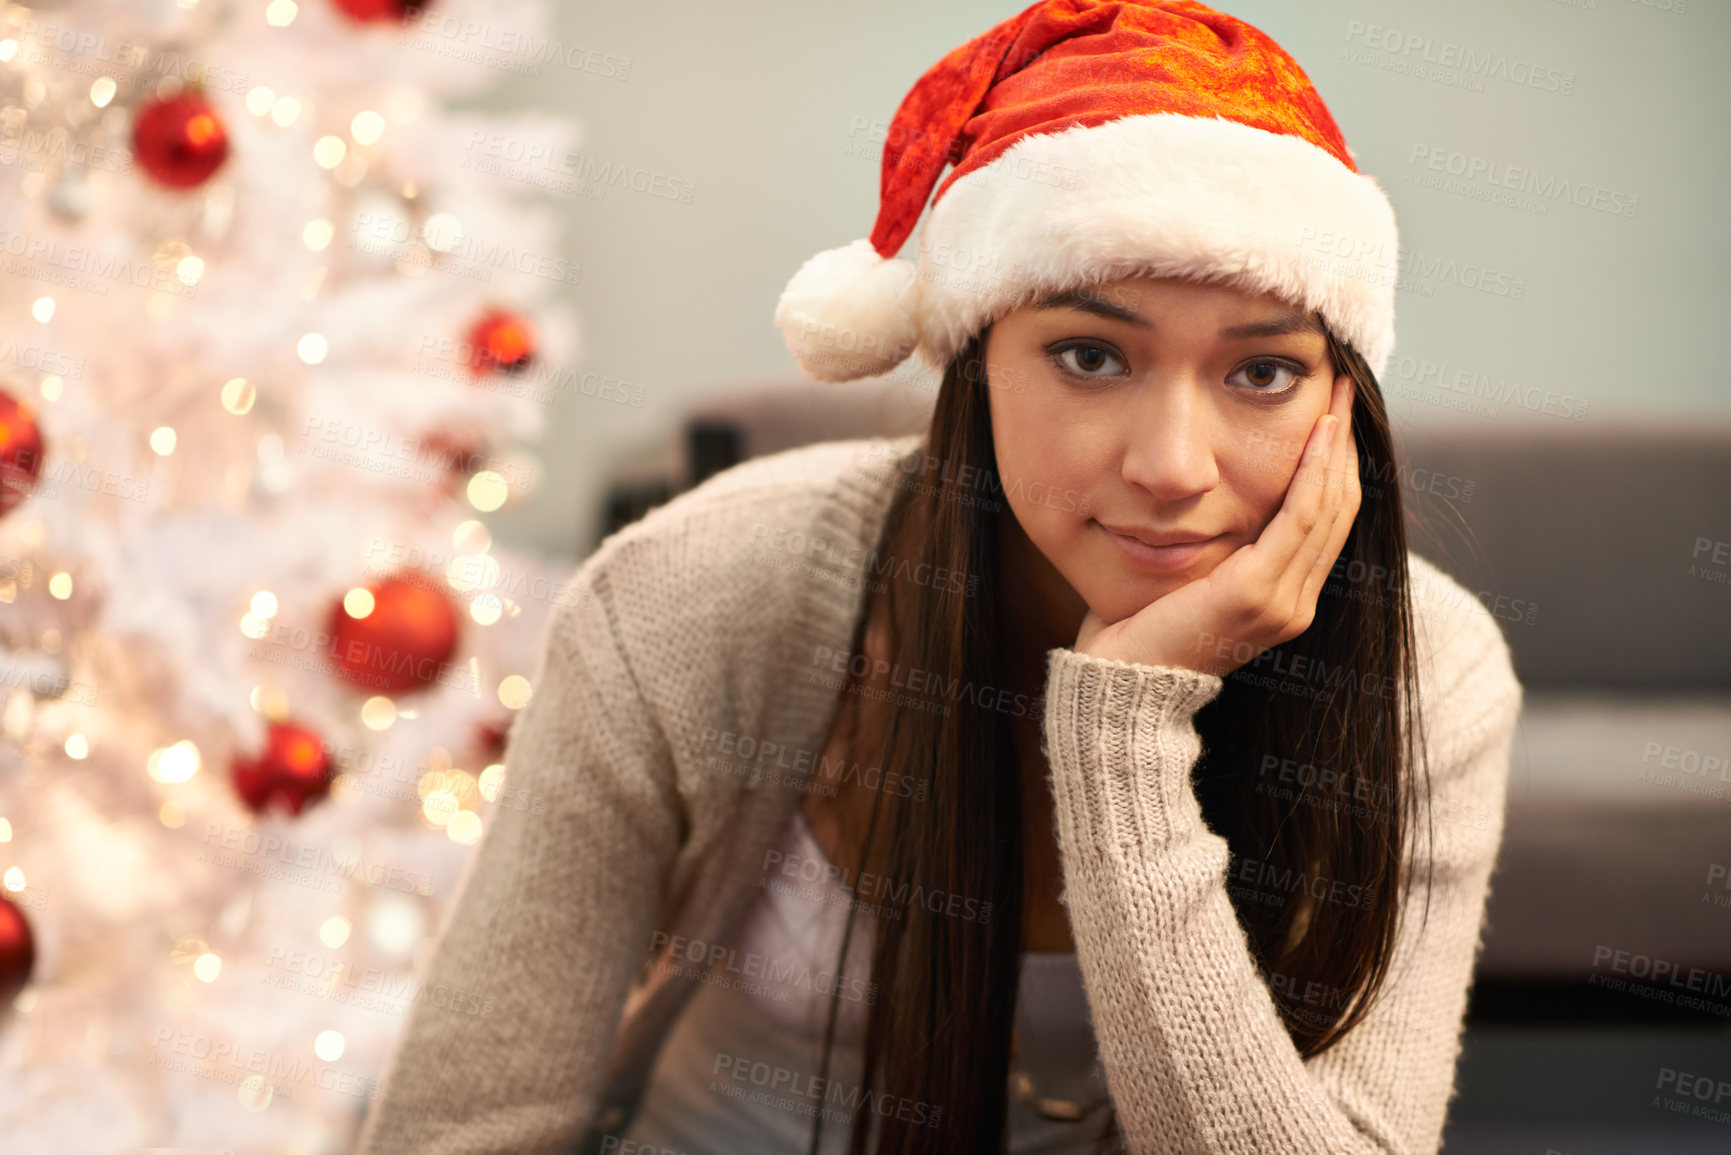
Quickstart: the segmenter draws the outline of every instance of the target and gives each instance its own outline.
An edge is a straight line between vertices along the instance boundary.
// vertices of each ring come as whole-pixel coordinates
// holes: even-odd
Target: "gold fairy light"
[[[198,748],[192,741],[184,739],[172,745],[152,751],[147,760],[147,771],[153,779],[168,784],[176,784],[184,782],[196,775],[201,767],[201,758]]]
[[[423,799],[422,812],[427,821],[436,826],[445,826],[460,809],[458,802],[454,794],[448,789],[441,788],[432,791]]]
[[[483,831],[482,819],[473,811],[464,810],[455,814],[446,825],[446,834],[453,841],[463,845],[471,845],[479,840]]]
[[[476,473],[469,481],[466,491],[467,498],[474,508],[482,512],[492,512],[504,505],[508,492],[508,487],[503,477],[495,471],[483,470]]]
[[[384,118],[376,111],[366,110],[359,113],[351,120],[350,129],[351,136],[359,145],[370,145],[376,143],[382,136],[386,126]]]
[[[289,700],[286,692],[279,687],[261,683],[254,685],[249,694],[249,703],[254,710],[272,721],[284,721],[289,715]]]
[[[425,938],[427,929],[425,915],[420,904],[400,894],[385,892],[374,897],[367,913],[367,936],[376,949],[389,954],[401,956],[406,955]]]
[[[499,787],[503,784],[505,768],[504,763],[493,763],[486,767],[478,777],[477,782],[478,789],[482,797],[491,802],[495,800]]]
[[[333,135],[326,135],[316,140],[313,150],[314,160],[319,166],[328,170],[336,168],[342,161],[347,153],[347,146],[341,138]]]
[[[420,238],[427,248],[440,253],[451,253],[460,246],[463,238],[463,228],[459,220],[453,214],[446,212],[436,212],[427,217],[420,230]]]
[[[374,696],[363,703],[360,713],[363,724],[373,731],[383,731],[390,728],[395,722],[398,716],[398,709],[391,698],[383,696]]]
[[[239,416],[250,412],[256,400],[256,390],[245,377],[237,377],[229,380],[223,385],[220,396],[221,402],[227,412]]]
[[[512,710],[519,710],[527,706],[532,695],[532,686],[529,679],[521,675],[513,674],[502,679],[497,690],[497,695],[501,704]]]
[[[244,1108],[255,1113],[265,1111],[269,1106],[274,1094],[274,1088],[270,1081],[259,1075],[251,1075],[241,1080],[237,1088],[237,1097]]]

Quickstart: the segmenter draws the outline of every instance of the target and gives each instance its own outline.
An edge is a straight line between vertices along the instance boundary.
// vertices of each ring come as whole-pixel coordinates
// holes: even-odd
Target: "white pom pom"
[[[919,294],[913,263],[899,258],[884,260],[866,238],[839,248],[822,251],[805,262],[789,281],[775,310],[775,321],[804,373],[817,380],[840,382],[881,374],[897,366],[912,352],[919,339]]]

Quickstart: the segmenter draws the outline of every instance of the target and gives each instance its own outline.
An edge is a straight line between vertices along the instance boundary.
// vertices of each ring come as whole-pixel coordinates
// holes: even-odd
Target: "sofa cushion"
[[[1641,698],[1608,693],[1530,693],[1514,736],[1504,844],[1492,888],[1481,973],[1500,978],[1614,974],[1612,951],[1704,968],[1731,982],[1731,694]]]

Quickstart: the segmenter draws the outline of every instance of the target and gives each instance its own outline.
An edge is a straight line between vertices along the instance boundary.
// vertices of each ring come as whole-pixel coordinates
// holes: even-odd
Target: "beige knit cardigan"
[[[509,737],[506,782],[519,806],[494,805],[441,926],[439,941],[360,1136],[358,1155],[528,1155],[597,1151],[633,1114],[661,1042],[696,984],[692,968],[649,964],[652,943],[720,944],[763,880],[764,853],[785,826],[826,737],[836,701],[828,678],[807,676],[827,653],[847,653],[902,454],[921,444],[913,436],[820,443],[755,459],[716,475],[611,536],[580,564],[549,625],[531,699]],[[1479,601],[1425,559],[1409,554],[1436,817],[1428,925],[1418,918],[1426,887],[1415,885],[1385,994],[1368,1017],[1333,1048],[1306,1062],[1292,1045],[1230,901],[1228,843],[1205,825],[1189,777],[1201,751],[1192,716],[1224,686],[1217,676],[1049,650],[1041,742],[1050,766],[1067,909],[1109,1090],[1130,1151],[1305,1155],[1413,1155],[1438,1151],[1503,817],[1511,741],[1523,694],[1497,623]],[[1278,762],[1266,780],[1293,789],[1290,762]]]

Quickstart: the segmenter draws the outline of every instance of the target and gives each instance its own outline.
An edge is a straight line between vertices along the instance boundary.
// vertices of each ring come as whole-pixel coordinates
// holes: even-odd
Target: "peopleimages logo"
[[[806,1116],[822,1111],[839,1110],[850,1113],[858,1111],[935,1128],[941,1123],[942,1106],[895,1095],[866,1086],[814,1076],[795,1069],[752,1059],[748,1056],[718,1053],[712,1067],[711,1091],[750,1102],[761,1103]],[[837,1118],[846,1124],[847,1114]],[[826,1109],[817,1104],[830,1104]]]
[[[837,974],[829,969],[815,969],[804,961],[791,961],[719,943],[710,943],[658,930],[652,937],[651,950],[660,953],[659,959],[650,959],[651,965],[658,961],[667,964],[692,963],[694,970],[712,976],[718,971],[751,979],[758,979],[778,987],[795,987],[826,997],[834,996],[869,1005],[876,1002],[877,984],[863,978]]]
[[[1414,142],[1409,153],[1409,165],[1421,165],[1435,173],[1459,179],[1450,182],[1424,172],[1408,173],[1408,182],[1483,199],[1507,198],[1511,207],[1546,215],[1550,203],[1560,201],[1611,215],[1635,218],[1640,198],[1604,186],[1530,168],[1505,164],[1493,158]],[[1526,196],[1510,198],[1502,189]]]
[[[1461,79],[1496,80],[1564,95],[1572,95],[1575,83],[1575,72],[1546,66],[1498,51],[1478,49],[1449,40],[1439,41],[1428,35],[1405,32],[1352,19],[1348,24],[1346,40],[1349,45],[1358,42],[1371,49],[1427,64],[1458,74]]]

